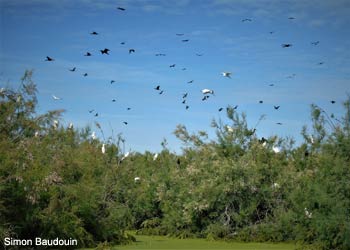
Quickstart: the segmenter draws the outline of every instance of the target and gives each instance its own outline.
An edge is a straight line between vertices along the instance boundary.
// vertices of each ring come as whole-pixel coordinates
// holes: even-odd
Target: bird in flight
[[[181,98],[186,98],[188,95],[188,93],[183,94],[183,97]]]
[[[311,44],[315,46],[319,44],[319,41],[314,41],[316,42],[311,42]]]
[[[111,84],[115,83],[115,80],[111,80],[110,83]]]
[[[196,56],[203,56],[203,54],[196,53]]]
[[[277,110],[281,107],[279,106],[274,106],[274,109]]]
[[[54,59],[48,56],[46,56],[46,60],[44,61],[54,61]]]
[[[192,81],[188,81],[187,83],[193,83],[194,80],[190,80]]]
[[[334,104],[337,102],[333,100],[332,101],[331,99],[331,103]]]
[[[224,109],[222,107],[217,110],[220,112]]]
[[[106,48],[104,50],[100,50],[101,54],[105,54],[109,55],[109,53],[108,53],[110,50]]]
[[[290,17],[287,19],[293,20],[296,18],[294,17]]]
[[[135,53],[135,49],[129,49],[129,54],[134,53]]]
[[[235,105],[233,108],[235,111],[238,107],[238,105]]]
[[[208,99],[209,97],[210,96],[206,95],[202,98],[202,101],[204,101]]]
[[[112,99],[112,102],[116,102],[116,99]]]
[[[273,31],[268,32],[271,34],[276,33]]]
[[[89,52],[88,52],[83,56],[90,56],[93,55]]]
[[[84,73],[83,75],[84,77],[88,76],[88,73]]]
[[[222,72],[222,75],[225,77],[231,78],[231,74],[233,73],[230,72]]]
[[[164,90],[161,90],[159,93],[160,95],[163,94]]]
[[[94,31],[89,34],[93,35],[98,35],[98,33]]]
[[[153,89],[157,90],[160,90],[160,85],[158,85]]]
[[[71,69],[69,69],[69,71],[74,72],[76,69],[76,67],[75,67]]]
[[[325,63],[323,62],[319,62],[318,65],[323,65]]]
[[[202,94],[207,95],[207,94],[211,94],[214,95],[214,91],[209,89],[202,89]]]
[[[264,102],[261,100],[258,102],[261,104]]]
[[[89,110],[89,113],[91,113],[95,110],[93,109],[94,110]]]
[[[186,105],[186,110],[190,108],[188,107],[190,106]]]
[[[53,99],[56,100],[60,100],[62,99],[54,95],[52,95]]]
[[[119,44],[124,45],[125,45],[125,42],[122,42]]]
[[[177,65],[175,64],[170,65],[169,67],[173,68]]]
[[[118,10],[125,11],[126,9],[121,7],[117,7]]]
[[[186,103],[186,99],[185,98],[182,102],[182,104],[185,104]]]
[[[188,42],[189,40],[190,39],[186,39],[182,40],[182,42]]]
[[[242,22],[247,22],[247,21],[251,22],[253,20],[249,18],[244,18],[246,19],[242,19]]]
[[[187,69],[186,68],[182,68],[183,71]]]
[[[131,110],[130,106],[129,108],[128,106],[127,110]]]
[[[128,122],[124,121],[123,123],[126,125],[128,125]]]
[[[98,113],[95,113],[95,117],[99,116],[98,115]]]
[[[159,53],[155,54],[155,56],[165,56],[167,55],[162,53]]]
[[[282,123],[280,122],[275,123],[278,125],[282,125]]]
[[[179,36],[183,36],[185,34],[181,33],[178,33],[175,35]]]
[[[271,85],[271,87],[275,85],[273,84],[269,84],[270,87]]]
[[[292,44],[282,44],[281,46],[284,48],[292,47]]]

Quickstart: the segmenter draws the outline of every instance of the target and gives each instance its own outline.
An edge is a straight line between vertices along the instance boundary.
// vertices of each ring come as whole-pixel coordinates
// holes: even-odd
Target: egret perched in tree
[[[214,95],[214,91],[209,89],[202,89],[202,92],[205,96],[206,94],[210,94]]]
[[[91,137],[94,141],[96,138],[96,134],[94,130],[91,135]]]
[[[231,74],[233,73],[230,72],[222,72],[222,75],[225,77],[231,78]]]
[[[312,212],[309,212],[305,206],[304,211],[307,218],[312,218]]]
[[[102,144],[102,146],[101,150],[102,154],[105,154],[106,150],[105,148],[105,144]]]
[[[233,133],[234,129],[233,131],[233,128],[228,125],[226,125],[226,128],[228,132]]]
[[[273,146],[272,149],[275,153],[279,153],[281,150],[279,147],[275,146]]]
[[[54,127],[56,130],[58,128],[59,122],[56,120],[54,120],[53,128]]]
[[[69,122],[68,129],[73,129],[73,123],[71,122],[70,124]]]
[[[155,154],[154,154],[153,158],[154,162],[158,157],[158,153],[157,153]]]

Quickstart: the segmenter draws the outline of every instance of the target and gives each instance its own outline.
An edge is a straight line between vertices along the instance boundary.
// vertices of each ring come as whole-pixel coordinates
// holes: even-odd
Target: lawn
[[[291,244],[283,243],[276,244],[270,243],[240,243],[234,242],[214,241],[210,241],[203,239],[181,239],[171,238],[160,236],[141,236],[136,236],[137,241],[129,245],[121,246],[117,246],[112,249],[115,250],[142,250],[155,249],[159,250],[166,249],[178,249],[189,250],[200,249],[223,250],[227,249],[238,250],[291,250],[295,249],[295,245],[290,243]]]

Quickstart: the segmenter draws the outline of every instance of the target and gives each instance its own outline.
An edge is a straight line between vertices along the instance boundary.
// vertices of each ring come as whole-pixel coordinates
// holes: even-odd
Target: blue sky
[[[60,122],[65,125],[72,121],[76,128],[89,125],[99,134],[94,122],[99,122],[106,136],[122,133],[126,140],[126,148],[137,151],[148,150],[154,152],[161,150],[161,141],[166,138],[170,149],[179,152],[182,143],[172,134],[178,124],[184,124],[191,132],[206,130],[213,139],[216,133],[210,126],[212,119],[227,121],[224,112],[217,112],[220,107],[238,105],[238,112],[246,112],[249,125],[253,128],[262,113],[267,116],[257,128],[257,135],[266,137],[274,135],[295,137],[299,142],[301,128],[310,121],[310,104],[314,103],[339,117],[342,113],[341,103],[350,91],[350,39],[349,24],[350,2],[345,0],[332,1],[222,0],[189,0],[167,1],[135,0],[114,1],[106,0],[95,1],[91,0],[0,0],[0,87],[17,86],[20,79],[26,69],[34,69],[34,80],[38,88],[39,112],[62,108],[66,110]],[[213,89],[216,94],[205,101],[201,101],[203,88]],[[182,103],[182,94],[187,92],[188,111]],[[110,48],[110,55],[102,55],[98,50]],[[222,71],[232,72],[231,79],[221,76]],[[165,91],[161,96],[154,88],[158,85]],[[54,62],[45,62],[46,55],[55,58]],[[293,44],[291,48],[281,48],[284,43]],[[98,117],[88,113],[92,109],[99,113]],[[53,94],[63,99],[58,101],[52,99]],[[280,105],[280,110],[274,110],[273,105]],[[99,32],[97,36],[89,35],[93,31]],[[93,53],[91,57],[83,56],[87,52]],[[135,49],[135,53],[129,54],[129,48]],[[76,71],[71,73],[68,69],[74,67]],[[319,41],[319,45],[311,45],[314,41]],[[162,52],[167,56],[154,56]],[[253,21],[242,22],[246,17]],[[335,100],[336,104],[331,105],[330,100]],[[275,124],[281,121],[282,127]],[[123,7],[125,12],[116,8]],[[177,64],[173,69],[170,64]]]

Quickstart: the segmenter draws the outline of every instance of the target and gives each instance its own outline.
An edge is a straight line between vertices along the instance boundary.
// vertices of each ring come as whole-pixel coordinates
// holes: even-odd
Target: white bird
[[[55,100],[61,100],[61,98],[54,95],[52,95],[52,98]]]
[[[225,77],[231,78],[231,74],[233,73],[230,72],[222,72],[222,75]]]
[[[56,130],[58,128],[59,122],[56,120],[54,120],[53,128],[54,127]]]
[[[279,153],[281,150],[279,147],[275,146],[273,146],[272,149],[275,153]]]
[[[228,132],[233,133],[234,129],[233,131],[233,128],[228,125],[226,125],[226,128]]]
[[[73,123],[71,121],[68,126],[68,129],[73,129]]]
[[[130,155],[130,152],[126,152],[128,153],[125,153],[123,157],[121,158],[121,162],[122,161]]]
[[[157,153],[155,154],[154,154],[153,158],[154,162],[158,157],[158,153]]]
[[[105,154],[106,150],[105,148],[105,144],[102,144],[102,146],[101,150],[102,154]]]
[[[139,182],[140,181],[140,177],[135,177],[134,180],[135,182]]]
[[[39,137],[40,134],[39,131],[36,131],[34,135],[35,137]]]
[[[96,134],[94,130],[91,135],[91,137],[94,141],[96,138]]]
[[[209,89],[202,89],[202,93],[205,95],[206,94],[213,94],[214,96],[214,91]]]
[[[307,218],[312,218],[312,212],[310,212],[306,209],[308,208],[304,208],[305,214]]]
[[[279,184],[275,182],[274,184],[273,182],[273,188],[277,188],[276,189],[280,187],[280,185]]]

